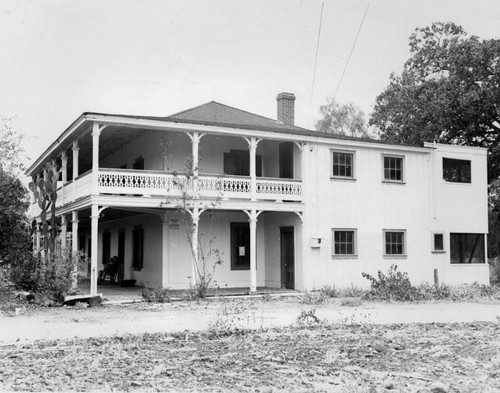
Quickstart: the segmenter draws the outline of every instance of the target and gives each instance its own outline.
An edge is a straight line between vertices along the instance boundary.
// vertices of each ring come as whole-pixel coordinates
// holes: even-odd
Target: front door
[[[294,289],[295,276],[294,273],[294,227],[280,227],[281,251],[281,287],[283,288]]]

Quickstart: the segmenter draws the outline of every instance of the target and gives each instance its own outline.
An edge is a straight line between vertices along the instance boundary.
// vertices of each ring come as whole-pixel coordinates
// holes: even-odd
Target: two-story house
[[[360,274],[387,270],[393,264],[408,272],[412,282],[433,281],[437,272],[441,281],[450,284],[473,282],[488,283],[489,275],[486,262],[487,206],[486,149],[428,143],[421,147],[388,144],[380,141],[336,136],[294,126],[294,94],[282,93],[277,96],[277,121],[215,102],[211,102],[167,117],[154,117],[92,113],[84,113],[69,126],[32,165],[26,173],[34,179],[43,175],[44,163],[52,161],[62,169],[56,211],[64,247],[81,250],[90,258],[91,294],[97,293],[97,276],[104,263],[115,254],[123,265],[123,279],[135,279],[138,285],[155,285],[176,289],[187,288],[194,283],[202,263],[214,264],[219,256],[223,263],[215,269],[214,279],[220,287],[283,287],[304,290],[318,289],[325,285],[344,287],[354,285],[366,287],[369,283]],[[34,202],[31,212],[39,222],[41,213]],[[40,248],[40,232],[34,246]]]

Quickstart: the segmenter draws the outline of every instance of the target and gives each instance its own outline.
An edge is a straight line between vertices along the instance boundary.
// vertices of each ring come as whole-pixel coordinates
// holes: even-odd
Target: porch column
[[[63,214],[61,217],[61,250],[64,252],[66,250],[67,246],[67,225],[66,216]]]
[[[199,145],[201,138],[206,134],[201,134],[197,132],[191,133],[186,133],[191,140],[192,144],[192,164],[193,188],[193,196],[198,199],[199,196],[198,187],[199,165]]]
[[[168,287],[169,271],[168,272],[170,260],[169,262],[169,220],[166,212],[160,214],[162,222],[162,265],[161,282],[161,286],[164,288]]]
[[[97,272],[98,250],[98,228],[99,212],[99,208],[97,204],[92,204],[91,209],[91,272],[91,285],[90,292],[91,296],[97,296]]]
[[[258,144],[261,140],[254,137],[249,138],[245,138],[249,146],[250,175],[251,187],[251,200],[253,201],[257,200],[257,192],[256,169],[256,152]]]
[[[62,167],[62,186],[61,190],[62,196],[62,202],[65,203],[65,185],[67,181],[67,156],[66,151],[65,149],[62,153],[61,157]]]
[[[199,269],[199,253],[198,248],[199,242],[199,238],[198,234],[199,230],[199,221],[201,214],[206,210],[200,208],[196,206],[190,212],[192,220],[192,231],[191,242],[193,257],[191,280],[192,287],[197,284],[197,277]]]
[[[94,122],[92,130],[92,171],[92,182],[94,193],[95,195],[99,194],[98,190],[99,160],[99,138],[101,131],[103,128],[99,126],[99,124]]]
[[[72,173],[72,188],[73,198],[75,198],[75,194],[76,188],[75,179],[78,177],[79,173],[79,147],[78,140],[74,140],[72,148],[73,156],[73,161],[72,166],[73,164]]]
[[[251,209],[250,211],[245,211],[249,218],[250,234],[250,292],[256,292],[257,286],[257,264],[256,251],[257,253],[256,245],[257,225],[258,217],[262,212],[255,209]]]
[[[37,255],[40,252],[41,248],[41,234],[40,225],[37,221],[36,226],[36,236],[35,251]]]
[[[72,288],[75,289],[77,288],[77,284],[78,264],[79,260],[77,254],[79,250],[78,245],[78,222],[79,224],[78,215],[78,211],[72,211],[72,243],[71,241],[72,249],[72,258],[74,258],[76,262],[72,274]]]

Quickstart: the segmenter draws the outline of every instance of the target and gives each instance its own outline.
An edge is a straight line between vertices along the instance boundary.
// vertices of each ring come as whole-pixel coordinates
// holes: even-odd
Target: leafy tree
[[[5,171],[9,173],[14,173],[16,174],[25,169],[22,161],[25,152],[22,146],[22,142],[24,139],[24,134],[14,127],[12,123],[12,119],[6,118],[0,118],[0,167]]]
[[[411,56],[405,64],[401,76],[391,74],[389,86],[376,98],[376,103],[369,124],[379,129],[381,139],[392,142],[420,145],[425,141],[432,141],[484,147],[489,148],[489,180],[500,177],[500,39],[482,40],[475,36],[470,36],[459,26],[453,23],[444,23],[438,22],[424,28],[417,28],[411,36],[409,41]]]
[[[322,117],[317,123],[316,126],[317,131],[325,132],[334,134],[351,136],[354,137],[368,137],[364,113],[352,103],[344,104],[339,103],[333,98],[329,98],[326,105],[320,106],[320,113]]]
[[[30,240],[29,225],[25,214],[28,206],[28,202],[26,197],[27,191],[19,179],[13,175],[4,171],[0,166],[0,265],[5,265],[15,261],[29,251],[31,238]]]

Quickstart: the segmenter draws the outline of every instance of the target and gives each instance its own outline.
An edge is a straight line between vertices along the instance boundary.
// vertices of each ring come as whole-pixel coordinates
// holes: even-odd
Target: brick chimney
[[[277,102],[277,120],[281,123],[287,125],[294,125],[294,107],[295,95],[292,93],[281,92],[276,98]]]

